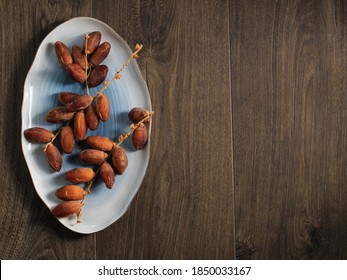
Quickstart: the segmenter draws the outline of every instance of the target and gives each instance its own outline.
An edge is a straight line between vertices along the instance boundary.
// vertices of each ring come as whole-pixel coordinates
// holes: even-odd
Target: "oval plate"
[[[59,173],[54,173],[50,168],[46,160],[43,150],[44,144],[28,143],[23,134],[25,129],[38,126],[57,131],[62,125],[46,123],[45,118],[46,112],[59,105],[57,98],[57,93],[63,91],[76,92],[82,94],[86,92],[84,85],[74,82],[57,59],[54,48],[54,43],[59,40],[66,44],[71,49],[74,44],[83,47],[84,34],[99,30],[102,35],[101,42],[107,41],[111,43],[111,51],[104,62],[110,69],[106,81],[110,80],[116,71],[120,69],[131,55],[132,51],[122,38],[106,24],[92,18],[81,17],[72,19],[58,26],[44,39],[39,48],[25,81],[22,109],[22,148],[36,191],[48,208],[52,209],[61,202],[54,194],[59,187],[69,184],[64,178],[64,173],[73,168],[86,166],[77,156],[79,152],[87,147],[84,143],[78,143],[71,155],[63,154],[63,167]],[[116,176],[114,187],[109,191],[101,180],[96,180],[91,192],[86,199],[82,214],[81,223],[76,223],[76,215],[58,220],[72,231],[88,234],[102,230],[120,218],[125,212],[140,186],[146,171],[149,159],[149,142],[142,151],[136,151],[132,146],[131,139],[127,139],[122,145],[128,156],[128,167],[122,176]],[[101,122],[96,131],[88,131],[87,135],[100,135],[109,137],[115,140],[122,134],[129,131],[130,122],[127,116],[132,107],[143,107],[151,110],[151,102],[148,90],[134,58],[129,65],[121,74],[121,79],[113,81],[104,93],[108,95],[110,104],[111,112],[109,120],[105,123]],[[95,94],[103,85],[90,89],[91,96]],[[59,142],[58,138],[55,143]]]

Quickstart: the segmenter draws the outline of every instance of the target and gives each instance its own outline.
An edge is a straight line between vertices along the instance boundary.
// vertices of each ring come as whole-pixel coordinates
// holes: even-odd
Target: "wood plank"
[[[345,202],[347,198],[346,107],[346,6],[344,1],[254,1],[231,1],[230,14],[232,76],[232,97],[234,148],[236,243],[236,254],[239,259],[338,259],[346,258],[347,246],[347,206]]]
[[[21,151],[21,106],[24,81],[39,44],[48,33],[59,24],[68,19],[75,16],[89,16],[91,9],[91,1],[26,1],[15,0],[11,1],[0,1],[1,28],[0,32],[1,42],[1,61],[3,65],[0,69],[0,87],[3,91],[0,95],[0,125],[1,173],[0,220],[0,259],[95,259],[95,236],[80,236],[62,227],[39,198],[35,191]]]
[[[142,72],[147,82],[151,96],[153,107],[156,112],[153,122],[153,132],[151,140],[151,159],[145,179],[140,190],[128,211],[120,220],[105,230],[97,234],[97,259],[225,259],[234,258],[233,195],[230,94],[229,74],[228,1],[206,1],[94,1],[93,6],[98,5],[98,11],[93,10],[93,16],[107,23],[132,46],[137,42],[145,44],[139,60]]]

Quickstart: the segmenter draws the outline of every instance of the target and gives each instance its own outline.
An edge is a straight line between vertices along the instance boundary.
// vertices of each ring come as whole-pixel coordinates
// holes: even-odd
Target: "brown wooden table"
[[[347,41],[347,1],[222,1],[124,1],[71,1],[45,0],[38,1],[0,0],[1,27],[0,110],[1,187],[0,204],[0,259],[347,259],[347,254]],[[54,218],[35,192],[21,149],[21,107],[24,80],[40,43],[49,32],[64,21],[77,16],[94,17],[108,24],[132,46],[138,41],[145,46],[138,63],[148,86],[156,115],[153,121],[150,163],[144,182],[126,214],[111,226],[97,234],[81,235],[67,230]]]

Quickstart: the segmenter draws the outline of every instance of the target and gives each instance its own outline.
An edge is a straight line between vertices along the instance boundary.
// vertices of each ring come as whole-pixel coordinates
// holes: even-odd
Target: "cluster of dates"
[[[95,165],[99,167],[95,170],[89,167],[75,168],[65,173],[65,179],[73,184],[66,185],[58,189],[55,194],[58,198],[65,201],[56,206],[52,211],[53,215],[58,218],[67,217],[73,214],[79,215],[83,206],[85,197],[89,194],[92,184],[97,175],[99,175],[108,189],[112,188],[114,184],[116,175],[122,175],[128,166],[128,158],[124,150],[119,144],[132,133],[132,141],[135,149],[140,150],[145,147],[148,139],[148,129],[150,117],[154,113],[142,108],[134,108],[129,112],[128,117],[132,122],[131,131],[121,136],[118,143],[107,137],[101,136],[90,136],[86,138],[86,141],[91,148],[84,150],[79,153],[79,158],[88,165]],[[78,184],[89,183],[86,189]]]
[[[75,145],[75,141],[84,141],[88,129],[96,130],[100,121],[108,121],[110,114],[110,108],[108,98],[103,92],[112,81],[120,79],[120,74],[129,64],[132,58],[138,58],[138,53],[143,46],[136,43],[135,50],[121,69],[117,71],[112,79],[108,83],[104,81],[107,75],[108,69],[106,65],[100,65],[109,54],[111,46],[108,42],[101,43],[101,34],[98,30],[85,36],[84,49],[74,45],[71,52],[65,44],[59,41],[55,42],[55,51],[58,59],[75,81],[85,84],[87,93],[83,95],[71,92],[60,92],[57,97],[61,105],[48,111],[45,116],[46,121],[52,123],[62,123],[62,127],[55,133],[45,128],[37,127],[28,128],[24,132],[26,139],[31,142],[46,143],[44,150],[49,165],[56,173],[62,169],[62,155],[54,141],[60,136],[60,146],[64,153],[69,154],[73,152]],[[128,159],[124,149],[120,147],[121,143],[132,135],[132,141],[135,149],[140,150],[146,145],[148,137],[148,130],[151,117],[155,113],[143,108],[133,108],[128,115],[131,122],[130,131],[120,136],[117,142],[103,136],[90,136],[85,139],[90,148],[80,152],[79,157],[85,164],[98,166],[94,169],[89,167],[75,168],[65,173],[65,179],[71,183],[60,188],[55,192],[56,196],[64,201],[56,206],[52,211],[53,215],[57,217],[66,217],[76,213],[79,220],[86,196],[88,195],[97,176],[101,177],[108,189],[113,187],[116,175],[122,175],[128,165]],[[93,97],[89,95],[89,87],[95,87],[104,82],[103,87]],[[85,188],[79,185],[87,182]]]
[[[48,162],[51,168],[57,172],[61,170],[62,164],[62,156],[58,148],[53,142],[60,133],[60,142],[63,152],[69,154],[74,150],[75,140],[80,141],[84,140],[88,129],[96,130],[100,120],[106,122],[110,115],[110,108],[107,95],[99,92],[93,97],[87,94],[82,95],[70,92],[59,92],[58,99],[62,105],[54,108],[47,112],[45,116],[46,121],[52,123],[68,123],[55,134],[48,129],[37,127],[30,128],[25,130],[24,134],[27,140],[36,142],[47,143],[44,150]],[[85,51],[77,46],[72,46],[72,55],[67,46],[58,40],[55,44],[55,50],[58,59],[71,75],[73,79],[79,82],[86,82],[86,86],[98,86],[105,80],[108,70],[107,65],[98,65],[106,58],[109,53],[111,45],[107,42],[100,44],[101,38],[101,34],[98,30],[85,36]]]
[[[68,123],[60,129],[60,143],[64,153],[69,154],[73,152],[75,145],[75,140],[80,141],[84,140],[88,129],[96,130],[99,124],[99,120],[106,121],[108,120],[110,113],[110,109],[107,95],[99,94],[95,99],[95,105],[92,104],[94,98],[88,95],[80,95],[75,93],[65,92],[60,92],[58,95],[58,100],[65,106],[60,106],[52,109],[46,114],[45,118],[47,122],[56,123]],[[49,164],[52,169],[57,172],[62,168],[62,156],[56,145],[54,145],[53,141],[57,135],[47,129],[39,127],[34,127],[25,130],[24,135],[28,141],[35,142],[47,143],[47,144],[44,150]]]
[[[59,60],[66,68],[66,69],[73,79],[78,82],[83,83],[87,81],[88,87],[95,87],[101,84],[106,78],[108,71],[108,67],[105,65],[100,65],[106,58],[110,51],[112,45],[108,42],[104,42],[100,45],[101,39],[101,34],[99,31],[95,31],[86,36],[83,49],[76,45],[73,46],[71,54],[68,47],[60,41],[55,42],[55,50]]]

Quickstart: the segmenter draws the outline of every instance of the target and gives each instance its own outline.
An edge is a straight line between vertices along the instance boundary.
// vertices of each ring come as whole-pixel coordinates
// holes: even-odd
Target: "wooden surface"
[[[0,204],[0,259],[347,259],[347,151],[346,147],[347,115],[347,1],[209,1],[96,1],[88,0],[72,1],[44,0],[38,1],[0,0],[1,29],[0,108],[1,189]],[[39,44],[47,34],[63,21],[78,16],[91,16],[107,23],[131,46],[138,42],[145,45],[138,62],[148,86],[156,115],[153,122],[149,168],[140,190],[125,215],[111,226],[96,234],[80,235],[63,228],[41,201],[35,191],[21,151],[21,105],[24,81]]]

